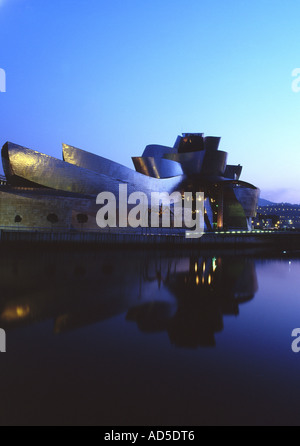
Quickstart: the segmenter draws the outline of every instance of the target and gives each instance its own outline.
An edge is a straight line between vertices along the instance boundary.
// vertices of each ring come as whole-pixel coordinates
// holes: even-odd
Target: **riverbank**
[[[68,244],[92,245],[105,246],[137,246],[150,247],[163,246],[170,247],[174,246],[191,247],[217,247],[221,246],[231,248],[254,247],[254,246],[274,248],[275,247],[291,251],[300,249],[300,232],[242,232],[220,233],[207,233],[198,239],[190,239],[186,238],[184,233],[178,234],[162,232],[153,234],[126,233],[76,232],[54,232],[20,231],[20,232],[5,230],[0,231],[1,244]]]

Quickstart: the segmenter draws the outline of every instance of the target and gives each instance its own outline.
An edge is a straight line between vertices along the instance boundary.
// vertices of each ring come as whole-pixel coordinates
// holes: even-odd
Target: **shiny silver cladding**
[[[63,161],[27,148],[8,142],[2,147],[2,161],[10,191],[2,189],[1,196],[4,208],[9,210],[5,218],[5,211],[0,218],[0,224],[6,225],[16,218],[17,205],[20,206],[20,214],[28,215],[28,224],[25,216],[22,225],[30,224],[34,219],[30,216],[30,201],[32,205],[32,213],[36,216],[35,225],[42,219],[43,225],[47,204],[57,213],[59,220],[76,227],[78,214],[85,213],[88,217],[88,229],[93,229],[97,210],[95,196],[104,191],[119,196],[119,185],[127,184],[129,194],[139,191],[145,193],[149,200],[152,192],[170,193],[178,191],[182,194],[186,192],[204,192],[206,197],[205,204],[206,211],[205,222],[207,230],[226,228],[251,228],[251,217],[255,216],[260,192],[255,186],[238,180],[242,170],[242,166],[227,166],[227,152],[219,151],[220,138],[206,137],[202,134],[186,134],[182,137],[178,137],[174,147],[155,145],[147,146],[142,157],[133,157],[136,171],[120,164],[69,145],[63,144]],[[32,197],[25,192],[30,188],[36,189]],[[14,187],[18,192],[19,198],[12,197]],[[65,192],[75,197],[66,197]],[[21,200],[23,194],[26,201]],[[17,228],[21,224],[16,222]],[[46,191],[49,195],[45,198]]]
[[[111,176],[107,170],[108,175],[77,166],[69,163],[12,143],[6,143],[2,150],[2,156],[4,161],[7,178],[11,183],[24,180],[24,185],[28,182],[52,189],[82,194],[96,195],[104,191],[109,191],[118,196],[120,184],[127,184],[129,194],[137,191],[144,191],[149,197],[152,192],[172,192],[179,189],[184,177],[178,177],[160,180],[153,178],[147,177],[120,165],[116,176]],[[112,169],[116,169],[117,163],[112,163]],[[94,170],[98,166],[94,163]]]
[[[181,164],[177,162],[168,159],[147,157],[136,157],[132,158],[136,171],[144,175],[159,179],[170,178],[177,176],[180,176],[184,174]]]

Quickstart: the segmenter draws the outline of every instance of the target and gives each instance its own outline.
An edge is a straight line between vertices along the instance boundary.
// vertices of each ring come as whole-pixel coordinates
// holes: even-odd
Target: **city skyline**
[[[188,131],[222,136],[220,149],[230,153],[229,164],[239,163],[244,166],[242,180],[246,178],[262,190],[261,197],[274,202],[300,203],[300,188],[298,178],[300,135],[298,128],[298,119],[300,112],[300,95],[293,91],[293,72],[300,64],[298,52],[298,14],[300,6],[290,2],[262,0],[249,2],[193,0],[158,1],[114,0],[107,2],[101,0],[73,1],[4,0],[0,2],[0,33],[3,43],[0,55],[0,68],[6,72],[6,92],[0,93],[1,146],[8,140],[61,158],[61,143],[70,144],[112,159],[132,168],[131,155],[139,155],[148,143],[160,143],[169,146],[174,144],[174,135]]]

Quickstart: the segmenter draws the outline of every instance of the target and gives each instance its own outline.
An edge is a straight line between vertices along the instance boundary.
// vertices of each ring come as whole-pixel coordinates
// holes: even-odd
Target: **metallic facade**
[[[203,192],[205,196],[205,227],[207,231],[226,229],[251,229],[252,218],[256,215],[259,191],[255,186],[240,180],[242,166],[227,166],[227,153],[219,150],[220,138],[214,137],[205,137],[200,134],[186,134],[178,137],[173,147],[154,145],[147,146],[142,156],[132,158],[136,170],[131,169],[105,158],[65,144],[63,146],[63,161],[9,142],[2,147],[2,161],[7,184],[0,186],[0,227],[35,228],[48,229],[54,225],[76,230],[97,230],[95,218],[97,212],[96,197],[102,191],[112,192],[118,197],[120,184],[127,184],[129,194],[138,191],[143,192],[150,198],[152,192],[195,192]]]

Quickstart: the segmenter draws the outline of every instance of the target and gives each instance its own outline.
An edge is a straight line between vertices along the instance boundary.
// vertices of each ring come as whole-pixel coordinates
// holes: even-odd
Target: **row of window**
[[[283,212],[281,211],[288,212],[300,212],[300,207],[295,209],[291,208],[273,208],[263,207],[265,208],[258,207],[259,212],[263,212],[267,213],[274,212]]]
[[[47,221],[51,223],[52,224],[57,224],[59,221],[59,217],[54,213],[52,213],[47,216]],[[79,214],[76,216],[78,224],[86,224],[88,221],[88,216],[85,214]],[[17,215],[15,218],[15,223],[21,223],[23,219],[20,215]]]

